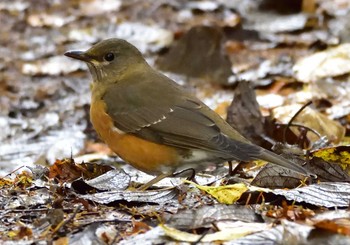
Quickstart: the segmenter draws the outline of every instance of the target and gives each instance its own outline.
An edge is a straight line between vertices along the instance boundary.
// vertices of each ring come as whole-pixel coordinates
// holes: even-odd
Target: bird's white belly
[[[196,172],[205,170],[206,169],[211,166],[216,166],[218,162],[214,160],[210,153],[207,152],[202,150],[192,150],[190,155],[184,156],[182,158],[179,165],[175,168],[167,166],[162,169],[162,172],[175,172],[173,173],[179,172],[190,169],[194,169]]]

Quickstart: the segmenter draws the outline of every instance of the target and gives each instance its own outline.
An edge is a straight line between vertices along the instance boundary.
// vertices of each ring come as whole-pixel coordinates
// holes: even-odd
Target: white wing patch
[[[193,150],[192,149],[191,154],[192,155],[184,157],[183,160],[185,162],[199,162],[207,159],[208,157],[208,155],[206,151],[200,150]]]
[[[159,119],[151,123],[143,125],[144,126],[140,126],[142,127],[137,130],[138,131],[142,129],[142,128],[149,127],[152,125],[155,125],[165,120],[166,119],[168,118],[164,115],[161,115],[163,116]],[[174,111],[171,107],[169,110],[169,114],[170,113]]]
[[[121,135],[125,134],[125,132],[121,130],[114,126],[113,128],[112,126],[112,131],[117,133]]]
[[[157,124],[166,119],[167,118],[163,115],[161,119],[158,120],[153,122],[152,124],[154,125]],[[150,124],[149,123],[149,125],[150,125]]]

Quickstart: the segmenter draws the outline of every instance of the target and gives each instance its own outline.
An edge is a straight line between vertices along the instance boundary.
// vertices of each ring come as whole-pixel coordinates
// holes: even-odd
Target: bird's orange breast
[[[176,149],[171,147],[147,141],[130,134],[124,133],[115,128],[112,118],[106,113],[106,105],[103,100],[93,100],[91,104],[90,113],[91,122],[101,138],[116,154],[136,168],[144,172],[157,175],[168,171],[170,172],[174,170],[178,164],[180,158]]]

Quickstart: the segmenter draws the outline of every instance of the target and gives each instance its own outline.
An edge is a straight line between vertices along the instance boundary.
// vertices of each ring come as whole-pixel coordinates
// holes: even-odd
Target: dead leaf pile
[[[349,143],[350,121],[350,83],[349,27],[350,5],[347,1],[315,0],[263,1],[174,1],[66,0],[48,1],[4,0],[0,3],[0,158],[0,244],[165,244],[169,243],[278,244],[350,244],[350,152]],[[195,181],[185,181],[180,177],[164,179],[146,191],[137,191],[138,187],[154,177],[135,170],[113,154],[98,138],[89,120],[90,78],[85,65],[62,56],[65,51],[75,49],[84,50],[96,42],[111,37],[123,38],[137,46],[150,64],[160,70],[200,98],[247,138],[262,147],[272,150],[317,175],[317,179],[300,175],[261,161],[234,163],[229,175],[229,164],[197,174]]]

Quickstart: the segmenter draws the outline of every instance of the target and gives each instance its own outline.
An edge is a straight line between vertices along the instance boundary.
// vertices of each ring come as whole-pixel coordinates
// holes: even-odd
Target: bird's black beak
[[[83,61],[87,62],[91,62],[93,60],[92,57],[88,56],[85,52],[81,51],[69,51],[64,54],[64,55],[69,57],[72,58]]]

